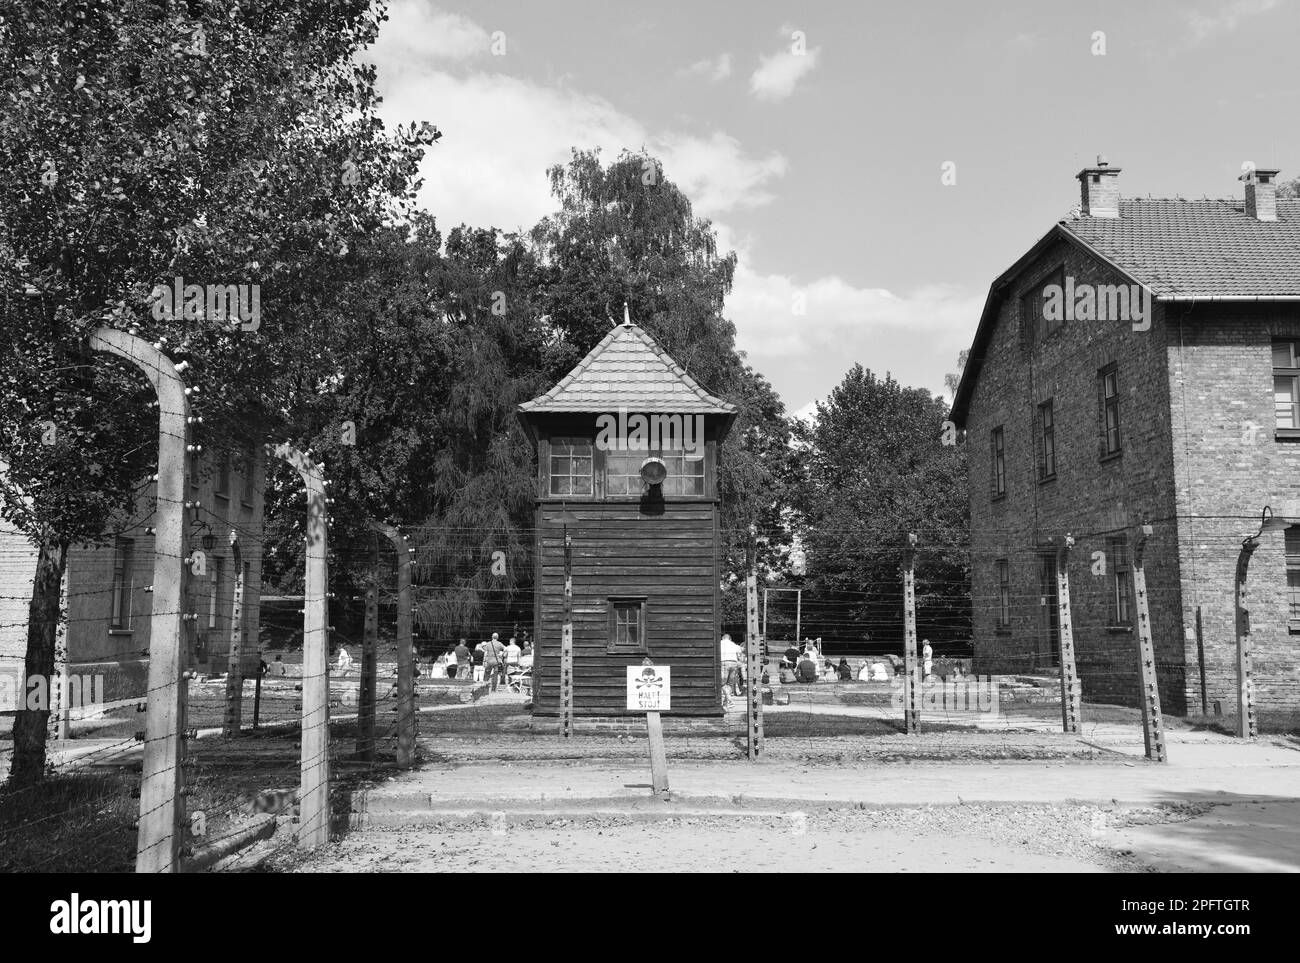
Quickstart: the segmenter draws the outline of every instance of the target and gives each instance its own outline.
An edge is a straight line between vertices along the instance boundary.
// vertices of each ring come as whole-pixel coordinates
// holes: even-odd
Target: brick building
[[[189,499],[200,506],[186,511],[188,550],[202,549],[206,556],[206,573],[188,578],[189,604],[198,617],[192,630],[187,629],[190,666],[204,672],[225,672],[231,641],[231,620],[237,579],[243,578],[242,663],[246,676],[258,667],[259,602],[263,530],[263,464],[260,454],[204,456],[190,478]],[[107,704],[134,700],[146,692],[152,597],[147,590],[153,580],[153,539],[149,531],[154,500],[151,488],[138,500],[138,511],[98,547],[74,546],[69,550],[65,577],[66,635],[68,673],[85,681],[87,689],[98,693],[100,684],[89,681],[103,676],[102,689]],[[21,669],[26,650],[27,603],[31,595],[37,552],[24,536],[7,526],[0,526],[0,671]],[[0,686],[0,712],[13,711],[14,680]]]
[[[1261,512],[1300,499],[1300,200],[1276,198],[1276,170],[1258,170],[1246,179],[1244,200],[1126,200],[1119,195],[1119,169],[1102,161],[1080,172],[1081,206],[1052,228],[991,286],[951,415],[969,444],[973,620],[977,672],[1038,672],[1059,664],[1054,540],[1072,532],[1077,542],[1068,559],[1078,667],[1085,699],[1136,706],[1138,693],[1131,565],[1139,524],[1152,525],[1145,561],[1160,693],[1167,712],[1200,712],[1203,699],[1235,705],[1235,572],[1242,539],[1260,529]],[[1300,707],[1300,525],[1264,535],[1249,567],[1250,617],[1260,708],[1293,711]]]

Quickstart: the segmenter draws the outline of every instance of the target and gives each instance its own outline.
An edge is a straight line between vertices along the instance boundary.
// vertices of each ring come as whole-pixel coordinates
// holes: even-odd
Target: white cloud
[[[816,410],[818,399],[814,399],[791,413],[791,416],[812,425],[816,423]]]
[[[427,29],[428,6],[400,2],[383,30],[401,35],[398,46],[375,50],[386,121],[430,120],[446,135],[424,158],[422,202],[446,231],[459,224],[526,230],[555,208],[545,169],[568,160],[571,147],[600,148],[608,161],[624,148],[642,148],[663,160],[667,175],[685,191],[699,215],[713,219],[721,251],[736,249],[740,261],[725,312],[737,324],[739,345],[794,407],[829,393],[827,366],[840,375],[856,360],[878,371],[891,370],[902,381],[940,391],[942,384],[927,385],[934,372],[953,369],[957,351],[968,346],[983,299],[945,288],[927,288],[901,295],[886,290],[857,288],[838,277],[824,277],[799,285],[783,274],[762,274],[752,269],[754,240],[726,223],[727,213],[768,203],[789,164],[779,152],[756,154],[731,135],[718,130],[706,136],[651,129],[604,99],[555,82],[545,84],[494,72],[495,57],[454,65],[432,62],[425,54],[432,48],[415,33]],[[791,309],[796,291],[806,296],[806,314],[796,317]],[[474,35],[475,25],[467,21],[466,35]]]
[[[750,259],[742,252],[725,312],[738,328],[738,343],[758,370],[767,372],[793,407],[810,397],[825,397],[831,386],[825,382],[827,359],[834,358],[841,374],[857,361],[881,374],[890,370],[899,381],[940,394],[944,389],[941,372],[955,369],[958,350],[968,347],[983,306],[983,295],[937,284],[900,295],[885,289],[856,287],[833,275],[798,284],[786,275],[757,273],[749,268]],[[801,298],[802,313],[795,313]]]
[[[421,170],[426,182],[420,200],[447,228],[463,222],[506,229],[528,228],[554,208],[545,169],[568,160],[571,147],[600,148],[610,161],[624,148],[645,149],[664,162],[667,175],[684,190],[700,215],[714,217],[729,210],[761,205],[771,200],[770,183],[787,171],[787,160],[777,152],[753,155],[735,138],[717,130],[709,136],[650,130],[601,98],[563,87],[543,87],[515,77],[479,72],[464,76],[428,69],[391,80],[381,68],[385,100],[381,113],[392,123],[426,119],[437,124],[446,136],[427,154]]]
[[[762,100],[781,100],[790,96],[801,79],[811,72],[816,66],[820,55],[820,48],[813,48],[797,53],[788,49],[763,57],[750,79],[750,92]]]
[[[461,15],[440,10],[427,0],[406,0],[392,4],[389,11],[390,20],[381,26],[379,38],[371,50],[370,59],[382,64],[390,74],[420,69],[422,65],[437,61],[462,61],[490,53],[491,35],[482,26]]]
[[[732,72],[732,59],[730,53],[725,52],[714,58],[708,58],[701,60],[678,72],[680,76],[694,76],[699,75],[708,77],[712,81],[717,82],[728,78]]]
[[[1232,2],[1219,6],[1217,10],[1207,13],[1196,11],[1184,11],[1183,16],[1190,28],[1192,44],[1199,44],[1217,35],[1234,31],[1243,20],[1268,12],[1280,6],[1280,0],[1232,0]]]

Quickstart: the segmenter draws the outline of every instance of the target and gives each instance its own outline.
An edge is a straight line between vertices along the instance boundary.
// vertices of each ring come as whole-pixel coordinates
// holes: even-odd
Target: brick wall
[[[1275,439],[1271,347],[1273,338],[1300,338],[1300,304],[1242,305],[1204,303],[1172,306],[1168,312],[1168,375],[1172,389],[1173,454],[1177,479],[1184,586],[1182,617],[1187,628],[1188,674],[1188,702],[1200,709],[1200,677],[1195,640],[1196,608],[1202,611],[1207,699],[1236,705],[1234,578],[1241,540],[1258,529],[1259,512],[1267,504],[1280,514],[1286,501],[1300,499],[1300,441]],[[1249,565],[1248,590],[1258,696],[1262,709],[1300,709],[1300,625],[1290,626],[1283,533],[1265,534]]]
[[[1055,597],[1042,594],[1036,550],[1050,539],[1072,533],[1077,541],[1069,563],[1076,656],[1086,700],[1137,706],[1138,686],[1133,611],[1127,625],[1117,625],[1112,609],[1114,559],[1107,539],[1126,533],[1131,557],[1138,522],[1143,516],[1155,524],[1146,566],[1162,703],[1168,711],[1184,712],[1186,684],[1172,462],[1164,320],[1158,305],[1148,331],[1134,331],[1129,321],[1068,320],[1032,347],[1021,341],[1021,298],[1059,267],[1078,284],[1108,285],[1126,282],[1114,269],[1072,243],[1060,239],[1023,268],[1002,299],[966,418],[970,473],[975,672],[983,674],[1041,670],[1050,665],[1049,610]],[[1102,411],[1098,372],[1115,363],[1119,381],[1122,445],[1119,455],[1102,457]],[[1040,402],[1053,401],[1057,465],[1055,481],[1039,481],[1035,413]],[[1007,492],[1000,500],[992,497],[991,429],[1004,426]],[[1009,630],[998,630],[996,559],[1010,560],[1012,620]],[[1106,574],[1094,574],[1094,552],[1106,552]]]
[[[231,558],[230,532],[237,531],[250,572],[244,605],[245,671],[250,672],[258,665],[263,504],[261,455],[253,463],[254,485],[246,500],[242,470],[233,465],[227,497],[217,494],[212,461],[203,459],[188,497],[203,507],[187,512],[188,550],[200,548],[204,530],[214,536],[206,576],[190,576],[190,610],[199,613],[197,628],[186,628],[193,664],[202,671],[225,672],[230,642],[230,619],[235,573]],[[109,672],[115,699],[143,694],[145,674],[137,669],[148,656],[152,595],[145,589],[153,583],[154,539],[144,531],[152,524],[153,488],[139,500],[137,514],[116,529],[132,540],[130,609],[132,616],[128,628],[114,630],[110,624],[115,551],[111,540],[100,546],[75,546],[69,552],[67,578],[69,671],[103,674],[105,665],[118,665],[122,670]],[[0,654],[25,654],[27,609],[35,557],[21,536],[0,530]],[[209,605],[215,585],[217,603],[215,624],[209,629]],[[206,530],[191,523],[196,516],[208,525]],[[222,576],[219,586],[213,578],[220,566]]]

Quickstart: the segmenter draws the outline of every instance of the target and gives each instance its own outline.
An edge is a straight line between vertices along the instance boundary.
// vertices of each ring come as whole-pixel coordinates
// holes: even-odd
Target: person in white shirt
[[[922,641],[923,677],[928,677],[932,674],[933,664],[933,650],[928,639]]]
[[[742,652],[741,647],[732,640],[729,634],[724,634],[721,638],[720,644],[722,668],[724,699],[724,704],[729,704],[728,687],[730,687],[730,694],[737,696],[742,695],[740,687],[743,682],[743,675],[740,668],[740,661]]]
[[[347,671],[352,666],[353,661],[345,646],[340,645],[338,655],[336,667],[338,672],[342,673]]]
[[[512,636],[508,644],[505,648],[505,659],[507,665],[518,665],[521,657],[522,651],[517,642],[516,638]]]

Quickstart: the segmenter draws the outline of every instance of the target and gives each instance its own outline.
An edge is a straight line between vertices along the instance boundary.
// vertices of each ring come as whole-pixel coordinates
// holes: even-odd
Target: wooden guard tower
[[[539,715],[559,714],[559,673],[564,600],[564,542],[567,531],[571,547],[573,645],[574,715],[625,715],[626,665],[639,665],[645,657],[672,667],[672,715],[721,715],[719,640],[720,623],[717,464],[719,446],[735,418],[736,407],[707,393],[628,317],[624,319],[565,378],[545,394],[519,406],[518,415],[538,454],[536,514],[534,712]]]

